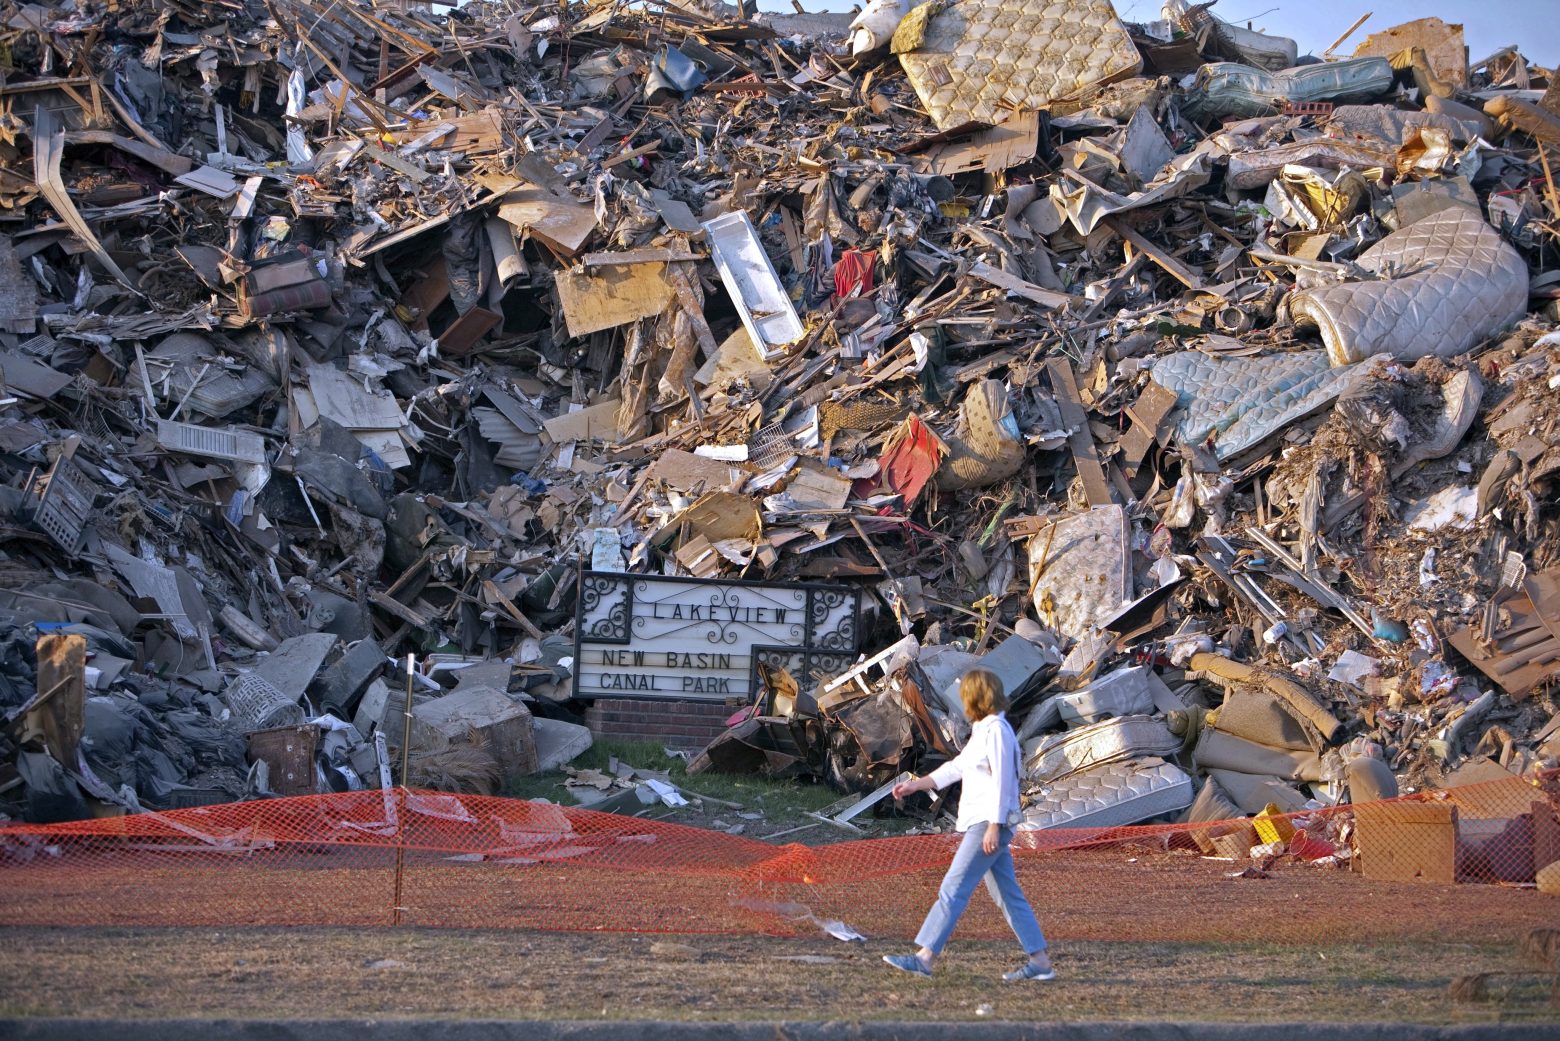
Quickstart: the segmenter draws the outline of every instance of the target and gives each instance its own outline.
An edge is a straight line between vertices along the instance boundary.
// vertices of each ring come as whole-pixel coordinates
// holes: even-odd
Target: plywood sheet
[[[659,314],[671,300],[675,291],[665,278],[666,265],[662,263],[600,265],[592,274],[561,269],[557,274],[556,284],[569,335],[579,337]]]
[[[512,193],[503,200],[499,208],[499,216],[519,230],[542,242],[562,254],[571,256],[580,250],[596,227],[596,219],[593,207],[539,188],[526,188]]]
[[[1389,58],[1401,51],[1414,47],[1424,47],[1429,65],[1436,76],[1460,88],[1468,84],[1468,60],[1462,24],[1444,22],[1440,18],[1429,17],[1406,22],[1369,35],[1355,48],[1354,57],[1371,56]]]
[[[593,405],[546,420],[543,425],[548,437],[556,444],[582,440],[601,440],[615,443],[622,438],[617,426],[617,415],[621,405],[620,398],[612,398]]]

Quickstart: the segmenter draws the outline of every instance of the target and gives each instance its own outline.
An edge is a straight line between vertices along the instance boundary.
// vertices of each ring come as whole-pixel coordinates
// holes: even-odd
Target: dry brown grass
[[[0,1016],[307,1018],[368,1017],[727,1020],[1006,1020],[1311,1021],[1443,1023],[1558,1022],[1560,1011],[1540,987],[1493,987],[1487,1001],[1454,1002],[1448,985],[1459,975],[1525,968],[1516,944],[1242,945],[1071,941],[1053,949],[1062,978],[1049,984],[1004,985],[994,978],[1015,962],[1010,944],[955,940],[937,977],[928,981],[894,974],[878,958],[901,944],[846,945],[824,938],[783,939],[435,930],[0,928],[7,955],[0,963]]]

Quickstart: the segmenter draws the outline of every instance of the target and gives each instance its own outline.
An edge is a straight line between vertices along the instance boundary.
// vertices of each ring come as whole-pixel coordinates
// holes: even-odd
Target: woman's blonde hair
[[[995,673],[985,669],[975,669],[962,676],[959,689],[966,715],[972,722],[1006,710],[1009,704],[1001,680]]]

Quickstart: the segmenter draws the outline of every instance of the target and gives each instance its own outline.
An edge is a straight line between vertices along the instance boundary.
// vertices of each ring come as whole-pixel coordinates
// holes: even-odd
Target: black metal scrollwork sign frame
[[[581,570],[577,589],[574,657],[575,695],[582,698],[661,698],[669,700],[751,700],[758,688],[759,664],[787,669],[805,692],[814,688],[820,679],[847,669],[858,654],[860,631],[860,591],[846,586],[711,580]]]

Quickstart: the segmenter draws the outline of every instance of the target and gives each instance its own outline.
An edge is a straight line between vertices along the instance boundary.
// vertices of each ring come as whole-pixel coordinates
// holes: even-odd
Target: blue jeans
[[[1001,826],[997,852],[988,855],[981,848],[987,825],[977,824],[966,831],[940,887],[938,899],[929,912],[916,938],[917,945],[940,955],[967,905],[977,883],[984,878],[988,892],[1001,911],[1026,953],[1033,954],[1045,949],[1047,944],[1040,926],[1018,882],[1009,846],[1013,836],[1013,829]]]

